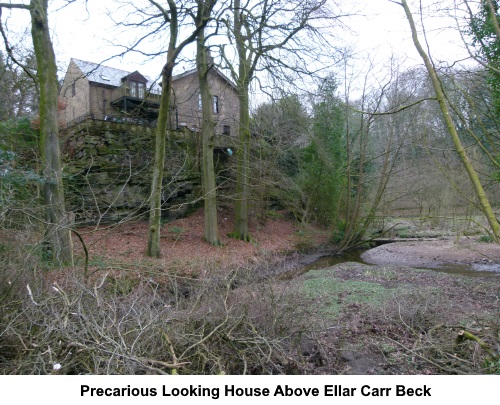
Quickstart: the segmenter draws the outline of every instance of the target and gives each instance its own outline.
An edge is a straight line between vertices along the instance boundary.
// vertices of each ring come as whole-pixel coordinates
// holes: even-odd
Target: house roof
[[[153,90],[161,91],[160,83],[155,81],[149,77],[141,74],[137,71],[133,72],[118,69],[95,63],[72,58],[72,60],[87,78],[91,82],[118,87],[122,85],[122,79],[138,75],[144,77],[147,81],[148,86],[153,86]],[[213,67],[212,70],[232,87],[236,89],[235,84],[217,68]],[[193,69],[173,76],[173,81],[196,73],[197,69]]]
[[[122,82],[128,79],[135,81],[145,83],[143,82],[148,82],[148,79],[139,72],[137,70],[133,72],[126,76],[121,79]]]
[[[138,73],[140,72],[131,72],[110,67],[95,63],[72,58],[72,60],[82,72],[87,77],[89,81],[105,85],[117,87],[122,86],[122,79],[134,74],[138,74],[142,76],[147,80],[147,84],[160,92],[162,88],[149,77]]]
[[[232,87],[236,90],[236,85],[225,75],[218,69],[216,67],[212,67],[211,71],[214,72],[230,85]],[[174,81],[193,74],[197,73],[197,69],[192,69],[177,75],[174,75],[172,79]]]

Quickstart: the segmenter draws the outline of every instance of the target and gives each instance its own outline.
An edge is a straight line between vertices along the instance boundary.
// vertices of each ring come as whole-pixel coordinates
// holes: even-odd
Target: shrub
[[[220,276],[203,279],[170,278],[167,282],[159,283],[142,272],[127,276],[136,280],[127,283],[126,292],[117,286],[117,278],[105,274],[87,284],[76,278],[50,283],[36,275],[26,273],[22,283],[16,284],[16,288],[1,292],[0,303],[0,374],[171,374],[277,374],[302,371],[305,366],[297,350],[305,324],[293,299],[287,299],[286,289],[274,286],[267,282],[252,283],[235,289],[232,281],[236,275],[229,277]]]

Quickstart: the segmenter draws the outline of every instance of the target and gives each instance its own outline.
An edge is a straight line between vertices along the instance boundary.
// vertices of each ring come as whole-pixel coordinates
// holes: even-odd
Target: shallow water
[[[471,277],[500,277],[500,263],[489,263],[460,264],[456,263],[440,263],[433,266],[419,266],[416,268],[419,268],[452,274]],[[304,267],[305,271],[329,267],[339,264],[349,262],[356,262],[368,265],[374,265],[369,263],[364,262],[361,257],[362,253],[366,251],[366,249],[356,249],[358,250],[349,251],[339,255],[326,255],[320,257]],[[406,266],[406,264],[400,264]]]
[[[493,277],[500,276],[500,264],[496,263],[484,263],[486,264],[479,263],[469,264],[447,263],[442,263],[434,267],[421,267],[423,268],[447,273],[460,275],[472,277]]]

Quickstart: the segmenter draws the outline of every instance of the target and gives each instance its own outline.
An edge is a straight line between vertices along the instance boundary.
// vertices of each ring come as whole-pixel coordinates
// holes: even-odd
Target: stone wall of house
[[[84,224],[114,222],[121,220],[145,217],[149,207],[148,202],[153,165],[155,128],[105,121],[86,121],[63,131],[62,140],[67,209],[75,213],[77,223]],[[173,132],[166,151],[164,189],[163,198],[165,205],[164,217],[169,218],[185,215],[194,208],[201,195],[200,188],[200,175],[198,150],[199,134],[185,129]]]
[[[65,123],[75,119],[90,112],[91,108],[89,92],[90,85],[88,79],[82,76],[81,72],[75,63],[71,60],[60,91],[59,100],[61,105],[60,118]]]
[[[173,87],[174,103],[177,109],[178,119],[179,126],[187,126],[195,130],[199,129],[201,125],[201,109],[199,96],[200,94],[198,77],[196,72],[184,76],[176,78],[173,83]],[[213,118],[216,125],[216,133],[220,134],[224,134],[224,126],[229,127],[230,135],[236,136],[237,130],[237,126],[239,114],[239,100],[234,87],[224,80],[216,73],[210,71],[209,78],[209,84],[212,97],[217,95],[218,99],[218,111],[214,111]]]
[[[102,118],[108,115],[112,115],[116,113],[115,109],[111,106],[113,87],[89,82],[88,78],[83,76],[81,71],[72,59],[69,65],[60,92],[59,99],[61,107],[60,114],[60,119],[63,123],[67,123],[84,116],[93,116]]]
[[[116,110],[111,105],[113,91],[113,87],[110,86],[108,87],[94,83],[90,83],[89,89],[90,107],[89,111],[93,116],[98,117],[104,117],[107,115],[111,115],[116,114]]]
[[[214,72],[210,72],[209,77],[209,84],[212,94],[218,96],[219,108],[219,113],[214,115],[214,119],[216,126],[216,133],[220,134],[224,134],[224,126],[229,127],[229,135],[233,137],[237,136],[238,131],[237,127],[239,122],[239,98],[234,88],[227,82],[223,80]]]

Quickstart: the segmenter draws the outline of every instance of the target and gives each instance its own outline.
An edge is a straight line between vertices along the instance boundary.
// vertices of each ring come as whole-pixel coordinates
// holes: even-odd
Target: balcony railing
[[[113,102],[123,97],[129,97],[141,100],[145,100],[159,103],[161,96],[161,92],[160,90],[137,87],[131,87],[127,85],[122,85],[122,86],[115,88],[112,93],[112,102]]]
[[[104,115],[100,113],[88,113],[83,115],[65,123],[61,122],[59,124],[59,129],[64,129],[72,127],[76,125],[84,122],[95,121],[103,121],[122,124],[126,124],[156,127],[156,119],[150,119],[141,117],[137,117],[122,115]]]

